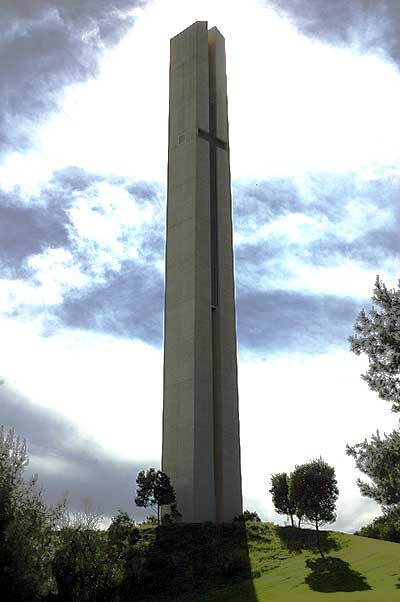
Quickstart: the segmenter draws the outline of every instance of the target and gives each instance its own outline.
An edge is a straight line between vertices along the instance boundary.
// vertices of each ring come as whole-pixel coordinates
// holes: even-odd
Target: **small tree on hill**
[[[157,524],[160,525],[160,507],[164,505],[170,505],[175,503],[176,499],[175,492],[170,482],[169,476],[159,470],[156,471],[153,467],[147,470],[143,470],[138,473],[136,481],[137,487],[135,502],[137,506],[148,508],[149,507],[157,513]]]
[[[302,465],[296,466],[291,476],[290,483],[291,497],[295,501],[297,510],[303,517],[306,522],[315,526],[317,539],[317,546],[322,556],[324,556],[320,546],[319,527],[324,524],[331,523],[336,520],[335,507],[339,492],[335,475],[335,470],[320,458]]]
[[[290,480],[286,472],[271,475],[271,488],[269,491],[272,495],[272,499],[275,509],[278,514],[283,514],[290,517],[292,526],[294,526],[294,522],[293,517],[296,512],[296,506],[292,498],[290,490]],[[300,516],[298,526],[300,526],[301,518]]]

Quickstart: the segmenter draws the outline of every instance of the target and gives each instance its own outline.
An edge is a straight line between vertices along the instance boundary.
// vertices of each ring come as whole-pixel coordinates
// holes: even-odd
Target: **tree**
[[[0,431],[0,589],[2,602],[35,602],[41,600],[56,588],[52,571],[52,562],[57,544],[55,531],[62,509],[62,504],[50,509],[44,504],[36,476],[26,483],[23,477],[23,471],[28,462],[25,442],[15,435],[13,428],[7,431],[1,426]]]
[[[387,509],[388,509],[400,503],[400,432],[395,430],[388,435],[380,436],[379,431],[372,437],[370,443],[366,440],[362,443],[351,446],[347,445],[346,450],[347,454],[355,459],[357,468],[371,479],[372,484],[366,483],[360,479],[356,480],[362,495],[373,499]]]
[[[370,388],[378,393],[379,397],[392,403],[392,411],[400,413],[400,279],[398,285],[398,290],[388,290],[377,274],[372,299],[373,305],[368,317],[364,309],[361,310],[354,326],[355,335],[349,337],[351,349],[357,356],[366,352],[369,362],[369,369],[362,377],[368,384]]]
[[[16,492],[19,491],[23,483],[23,471],[29,462],[26,449],[26,442],[19,437],[16,437],[13,428],[6,432],[3,424],[0,428],[0,546],[4,540],[6,528],[13,518],[13,513],[14,509]]]
[[[146,471],[143,470],[138,473],[136,481],[137,487],[135,502],[137,506],[154,509],[157,508],[157,524],[160,525],[160,506],[174,504],[176,500],[175,492],[167,475],[161,471],[151,468]]]
[[[119,510],[117,516],[113,518],[107,532],[108,541],[110,545],[115,547],[118,557],[125,557],[128,551],[137,541],[139,537],[139,531],[134,520],[129,517],[128,513],[121,510]]]
[[[296,512],[296,506],[290,493],[289,480],[287,473],[283,472],[271,476],[271,488],[269,491],[272,495],[272,499],[276,513],[286,515],[290,517],[292,526],[294,526],[294,522],[293,517]],[[298,526],[300,526],[301,518],[300,516]]]
[[[322,556],[324,556],[320,546],[319,527],[324,524],[331,523],[336,520],[335,507],[339,492],[335,475],[335,470],[320,458],[304,464],[296,466],[290,477],[290,492],[291,498],[296,505],[296,512],[300,514],[306,522],[315,526],[317,539],[317,546]]]
[[[82,499],[82,509],[74,512],[69,512],[69,518],[70,522],[69,526],[74,527],[80,527],[84,530],[90,530],[94,531],[100,529],[104,517],[99,507],[95,507],[90,496],[87,496]]]
[[[349,337],[351,350],[356,354],[366,353],[369,361],[369,369],[362,377],[368,384],[372,391],[376,391],[381,398],[392,403],[392,412],[400,412],[400,279],[398,283],[398,290],[389,290],[377,275],[372,298],[373,306],[368,315],[362,308],[354,327],[355,335]],[[372,484],[365,483],[358,478],[357,482],[362,494],[375,500],[383,506],[384,510],[392,507],[400,502],[400,432],[395,430],[387,436],[380,438],[379,431],[368,441],[351,446],[346,445],[346,452],[356,460],[356,466],[371,479]]]
[[[53,563],[53,570],[57,584],[58,595],[56,599],[62,602],[107,602],[118,599],[117,594],[118,585],[121,578],[121,571],[119,571],[118,559],[116,555],[108,544],[107,534],[103,531],[86,529],[80,526],[63,528],[59,533],[59,543]]]

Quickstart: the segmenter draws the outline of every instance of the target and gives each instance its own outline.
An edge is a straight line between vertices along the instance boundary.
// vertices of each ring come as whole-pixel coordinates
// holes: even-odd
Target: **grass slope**
[[[301,530],[288,527],[277,527],[270,524],[246,524],[246,530],[249,568],[253,578],[221,586],[217,589],[208,589],[207,593],[201,595],[185,597],[186,602],[322,602],[400,602],[400,544],[333,532],[324,531],[322,535],[325,560],[314,550],[315,532],[308,530]],[[232,546],[227,555],[234,555],[239,552]]]

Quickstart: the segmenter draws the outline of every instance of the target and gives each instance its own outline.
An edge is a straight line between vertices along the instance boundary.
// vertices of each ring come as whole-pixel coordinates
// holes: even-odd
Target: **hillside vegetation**
[[[227,525],[216,527],[212,525],[194,525],[141,529],[141,542],[147,546],[147,567],[155,581],[159,580],[159,594],[154,593],[154,600],[171,599],[193,602],[280,602],[324,600],[332,602],[392,602],[400,600],[400,548],[399,544],[334,532],[322,532],[322,547],[325,559],[315,550],[315,531],[260,523]]]

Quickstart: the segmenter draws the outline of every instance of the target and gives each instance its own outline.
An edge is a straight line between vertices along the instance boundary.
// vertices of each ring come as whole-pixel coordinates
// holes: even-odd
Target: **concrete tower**
[[[225,56],[224,38],[215,27],[208,31],[208,22],[196,22],[171,40],[166,266],[163,433],[162,468],[170,477],[177,494],[177,504],[185,522],[228,522],[242,511],[235,313],[232,237],[231,194]]]

